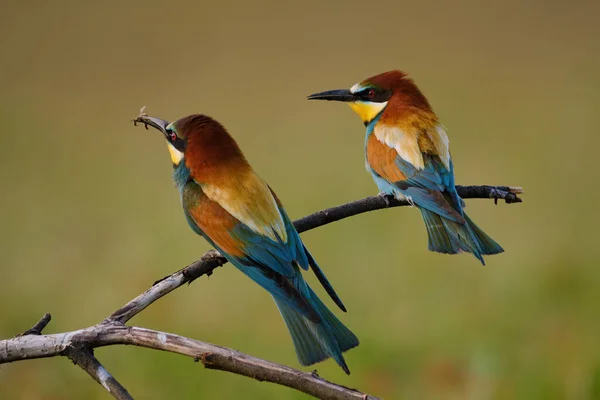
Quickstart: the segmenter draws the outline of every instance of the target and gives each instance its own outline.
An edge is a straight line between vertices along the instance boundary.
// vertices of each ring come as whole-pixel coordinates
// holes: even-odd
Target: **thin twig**
[[[90,346],[86,346],[81,343],[77,343],[66,347],[62,353],[67,357],[76,365],[80,367],[85,371],[105,389],[117,400],[134,400],[125,388],[110,374],[94,355],[93,351]]]
[[[40,335],[44,328],[48,325],[51,320],[51,314],[47,313],[33,326],[33,327],[26,331],[16,336],[35,335]]]
[[[125,323],[154,302],[174,290],[186,283],[191,282],[198,277],[204,275],[211,275],[213,270],[227,262],[216,250],[211,250],[206,253],[198,260],[179,271],[158,281],[143,293],[136,297],[120,308],[108,317],[104,322],[113,321]]]

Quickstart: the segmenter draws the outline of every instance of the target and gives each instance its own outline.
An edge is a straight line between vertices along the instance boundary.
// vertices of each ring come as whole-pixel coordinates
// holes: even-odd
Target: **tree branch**
[[[75,331],[49,335],[40,334],[51,318],[47,313],[33,328],[14,338],[0,341],[0,364],[29,359],[59,356],[66,356],[81,367],[112,394],[116,399],[131,399],[129,393],[108,372],[93,355],[92,348],[111,345],[133,345],[172,352],[188,356],[202,362],[206,368],[226,371],[286,386],[323,399],[376,399],[363,393],[327,381],[314,374],[307,373],[288,367],[257,358],[226,348],[172,334],[123,325],[155,301],[186,283],[190,283],[203,275],[211,275],[214,269],[228,262],[218,252],[211,250],[203,255],[199,260],[157,282],[151,287],[116,311],[99,324]],[[374,196],[321,211],[295,221],[296,229],[301,232],[365,212],[386,208],[410,205],[408,201],[401,201],[389,196]],[[479,198],[502,199],[509,204],[523,201],[516,195],[523,193],[522,188],[499,186],[456,186],[461,198]]]
[[[382,209],[411,205],[408,201],[396,199],[392,196],[377,195],[368,197],[317,212],[294,221],[295,228],[300,233],[359,214]],[[170,289],[159,296],[160,297],[186,283],[190,283],[204,275],[211,276],[214,270],[228,261],[215,250],[210,250],[199,259],[179,271],[156,282],[155,286],[165,280],[169,280],[174,286],[169,285]],[[521,187],[495,186],[483,186],[455,186],[461,198],[466,199],[493,199],[496,204],[499,199],[503,200],[508,204],[523,202],[517,195],[525,193]],[[146,295],[148,291],[133,300],[108,318],[114,318],[116,314],[127,311],[127,319],[119,321],[125,322],[148,305],[136,311],[139,298]],[[162,286],[155,291],[161,292],[168,289]],[[122,310],[128,306],[130,310]],[[145,298],[140,301],[147,302]]]
[[[117,399],[127,399],[132,397],[117,397],[108,382],[112,377],[106,372],[95,358],[89,359],[89,352],[86,359],[81,358],[82,350],[98,347],[114,345],[133,345],[185,355],[203,363],[206,368],[226,371],[254,378],[260,381],[267,381],[290,387],[322,399],[376,399],[358,391],[334,384],[315,375],[247,355],[234,350],[169,333],[127,326],[115,321],[110,321],[72,332],[44,335],[28,335],[6,340],[0,342],[0,364],[28,359],[51,357],[65,355],[72,359],[105,387]],[[108,378],[102,378],[102,373],[108,374]],[[122,389],[125,396],[129,396],[126,390]]]
[[[63,351],[63,354],[71,360],[74,364],[79,366],[111,394],[116,400],[134,400],[125,388],[109,373],[94,355],[91,347],[86,346],[82,343],[77,343],[66,347]]]
[[[403,206],[409,206],[412,204],[405,200],[400,200],[388,195],[377,195],[368,197],[338,206],[323,210],[302,218],[294,222],[296,228],[300,233],[308,230],[346,218],[363,213],[382,209]],[[495,203],[499,198],[509,204],[523,201],[516,195],[524,193],[521,187],[492,186],[456,186],[459,196],[464,199],[494,199]]]
[[[47,312],[33,327],[26,331],[16,336],[35,335],[40,335],[42,331],[48,324],[51,320],[51,315]]]

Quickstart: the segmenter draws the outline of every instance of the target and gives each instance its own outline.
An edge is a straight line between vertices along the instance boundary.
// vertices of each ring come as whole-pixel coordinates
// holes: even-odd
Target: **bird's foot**
[[[392,200],[394,196],[386,193],[384,192],[379,192],[378,195],[380,197],[383,199],[386,205],[386,208],[389,208],[391,204],[391,200]]]
[[[394,194],[394,198],[399,201],[408,203],[408,206],[412,207],[416,206],[415,205],[413,198],[411,196],[407,196],[401,193],[398,192]]]

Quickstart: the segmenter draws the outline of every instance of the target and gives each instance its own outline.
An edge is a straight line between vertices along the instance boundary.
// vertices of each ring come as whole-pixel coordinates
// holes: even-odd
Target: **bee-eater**
[[[342,353],[358,345],[358,339],[321,301],[305,281],[300,271],[310,267],[333,301],[345,312],[345,307],[313,257],[306,248],[278,198],[268,185],[255,173],[235,141],[221,124],[208,116],[198,114],[185,117],[171,123],[158,118],[144,116],[137,120],[158,129],[166,139],[173,166],[173,177],[179,192],[186,219],[193,231],[203,237],[237,268],[265,289],[272,295],[291,335],[300,365],[310,365],[332,357],[348,375],[349,371]]]
[[[484,264],[483,256],[503,252],[502,247],[480,229],[465,213],[463,200],[458,196],[455,186],[452,161],[449,149],[449,141],[445,129],[440,123],[429,102],[413,81],[405,73],[395,70],[374,76],[354,85],[348,90],[332,90],[310,95],[307,99],[339,101],[347,102],[358,115],[366,126],[365,151],[366,165],[381,193],[410,201],[420,209],[426,226],[429,240],[429,250],[449,254],[470,252]]]

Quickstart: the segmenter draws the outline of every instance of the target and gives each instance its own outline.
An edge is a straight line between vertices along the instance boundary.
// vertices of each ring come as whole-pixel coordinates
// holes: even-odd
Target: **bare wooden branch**
[[[202,361],[206,368],[222,370],[286,386],[323,399],[376,399],[371,396],[327,381],[315,375],[257,358],[226,348],[168,333],[123,325],[155,301],[186,283],[190,283],[203,275],[211,275],[214,269],[228,262],[217,252],[212,249],[195,262],[157,282],[151,287],[116,311],[99,324],[75,331],[49,335],[40,334],[51,318],[47,313],[33,328],[14,338],[0,341],[0,364],[29,359],[59,356],[67,356],[88,373],[118,399],[131,399],[130,395],[108,372],[93,355],[92,349],[101,346],[125,344],[134,345],[172,352],[192,357],[197,361]],[[321,211],[293,222],[299,232],[308,230],[358,214],[379,209],[410,205],[389,196],[374,196]],[[517,195],[523,193],[522,188],[499,186],[457,186],[458,192],[462,198],[478,198],[501,199],[508,203],[522,202]]]
[[[79,353],[83,349],[114,345],[133,345],[185,355],[203,363],[207,368],[221,370],[247,376],[262,381],[277,383],[323,399],[375,399],[375,397],[332,383],[315,375],[247,355],[234,350],[169,333],[128,326],[115,321],[110,321],[76,331],[56,334],[22,336],[6,340],[0,342],[0,364],[22,360],[65,355],[71,357],[75,347]],[[89,371],[102,366],[92,360],[89,367],[82,366],[88,361],[77,358],[76,362],[97,380],[97,372]]]
[[[382,209],[411,205],[406,201],[397,199],[392,196],[372,196],[320,211],[294,221],[294,224],[299,233],[309,230],[359,214]],[[186,283],[190,283],[204,275],[210,276],[215,269],[225,264],[227,260],[214,250],[210,250],[199,259],[181,270],[157,282],[149,291],[161,293],[160,297]],[[483,199],[503,200],[509,204],[523,202],[517,195],[523,193],[523,189],[519,187],[497,186],[486,186],[457,186],[458,193],[464,199],[476,198]],[[108,318],[117,318],[124,323],[148,305],[147,299],[139,297],[146,297],[149,293],[147,292],[136,298]],[[169,281],[167,285],[162,284],[163,281]],[[143,308],[138,308],[142,304],[146,304]]]
[[[368,197],[338,206],[323,210],[302,218],[293,222],[296,228],[300,233],[308,230],[346,218],[366,212],[395,207],[406,206],[412,205],[408,201],[395,199],[393,196],[381,195]],[[464,199],[494,199],[495,201],[501,199],[508,203],[517,203],[522,201],[517,195],[523,192],[522,188],[517,187],[495,186],[456,186],[457,190],[460,197]]]
[[[48,324],[51,320],[51,315],[47,312],[33,327],[26,331],[16,336],[35,335],[40,335],[43,330]]]
[[[79,366],[85,371],[104,388],[117,400],[134,400],[125,388],[110,374],[94,355],[91,348],[79,343],[65,347],[63,354],[71,360],[74,364]]]
[[[146,291],[129,302],[109,316],[105,321],[115,320],[124,324],[155,301],[186,283],[190,283],[199,276],[206,275],[211,275],[214,269],[226,263],[228,261],[215,250],[211,250],[206,253],[198,260],[179,271],[158,281]]]

